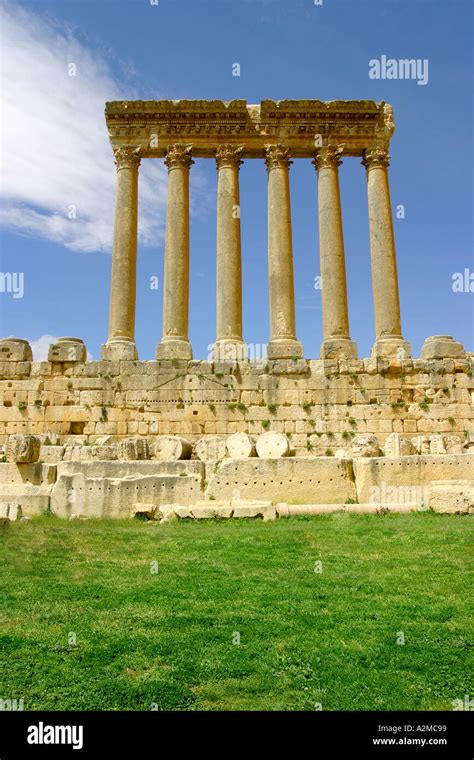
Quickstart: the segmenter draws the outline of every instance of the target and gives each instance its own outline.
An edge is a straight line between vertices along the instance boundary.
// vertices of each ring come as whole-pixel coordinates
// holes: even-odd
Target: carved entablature
[[[245,145],[241,158],[264,158],[266,146],[271,142],[287,145],[293,157],[311,157],[314,153],[316,137],[321,140],[320,145],[344,143],[346,155],[361,156],[370,148],[381,145],[387,148],[394,130],[393,113],[390,105],[373,101],[264,100],[259,104],[249,104],[244,100],[221,101],[217,100],[164,100],[160,101],[115,101],[106,103],[105,116],[113,148],[132,144],[140,146],[144,157],[165,157],[168,144],[185,143],[193,146],[193,155],[199,157],[215,157],[217,146],[223,143],[236,146]]]

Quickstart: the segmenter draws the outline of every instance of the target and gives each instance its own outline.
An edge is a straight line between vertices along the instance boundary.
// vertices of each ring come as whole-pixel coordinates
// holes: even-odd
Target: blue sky
[[[102,116],[105,99],[242,98],[253,104],[270,98],[359,99],[385,100],[393,105],[396,129],[391,145],[390,181],[393,207],[404,204],[405,219],[394,219],[399,271],[403,332],[417,356],[426,335],[451,334],[473,351],[472,293],[452,291],[452,277],[455,272],[473,271],[472,40],[472,2],[435,0],[326,0],[318,7],[313,0],[194,0],[124,1],[106,0],[3,3],[2,101],[7,110],[2,136],[1,272],[24,272],[24,298],[0,292],[0,335],[24,337],[34,343],[36,357],[42,356],[51,336],[71,335],[82,337],[95,359],[107,335],[115,170]],[[147,161],[140,174],[140,220],[136,338],[141,359],[152,359],[161,334],[166,173],[160,161]],[[314,278],[319,274],[316,173],[309,160],[296,160],[291,169],[291,186],[297,331],[308,358],[318,358],[322,336],[320,291],[314,290]],[[192,170],[190,336],[196,358],[205,358],[215,335],[215,164],[198,159]],[[262,161],[246,161],[240,170],[241,196],[244,340],[253,344],[266,344],[268,336],[266,169]],[[340,169],[351,332],[362,356],[369,356],[374,336],[365,173],[359,159],[346,159]],[[379,57],[429,59],[429,81],[425,87],[412,80],[370,80],[368,60]],[[149,289],[150,276],[159,275],[159,291]],[[234,62],[241,64],[241,77],[231,75]],[[76,77],[68,77],[67,66],[76,63]],[[76,218],[68,219],[69,207],[76,208]]]

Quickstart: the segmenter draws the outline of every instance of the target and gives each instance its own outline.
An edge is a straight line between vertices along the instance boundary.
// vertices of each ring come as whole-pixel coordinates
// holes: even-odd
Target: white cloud
[[[47,361],[48,355],[49,345],[57,341],[58,337],[46,334],[41,336],[37,340],[29,341],[33,354],[33,361]]]
[[[112,246],[115,182],[115,168],[104,120],[104,105],[107,100],[135,98],[137,94],[120,86],[104,58],[88,49],[66,29],[61,28],[50,19],[8,4],[3,10],[0,96],[2,112],[1,144],[3,163],[0,169],[2,204],[0,223],[23,234],[38,236],[56,242],[76,251],[110,251]],[[140,169],[139,232],[141,244],[155,244],[162,238],[166,197],[166,171],[161,162],[143,161]],[[77,219],[67,218],[70,205],[76,206]],[[70,62],[76,65],[76,76],[67,75]]]
[[[34,361],[47,361],[49,348],[50,344],[57,342],[59,336],[54,336],[47,334],[45,334],[34,340],[29,341],[32,351]],[[88,361],[93,360],[93,356],[87,351],[87,357]]]

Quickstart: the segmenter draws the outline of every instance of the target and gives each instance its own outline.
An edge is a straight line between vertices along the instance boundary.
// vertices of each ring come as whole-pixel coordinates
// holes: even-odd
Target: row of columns
[[[348,313],[345,258],[338,171],[343,146],[329,145],[316,151],[313,162],[317,171],[323,331],[321,358],[357,358],[357,345],[350,337]],[[217,182],[217,279],[215,360],[243,359],[246,355],[242,332],[242,293],[239,171],[243,146],[223,144],[216,148]],[[168,169],[168,193],[166,223],[163,308],[163,336],[157,347],[157,359],[192,359],[192,350],[188,335],[189,267],[189,172],[193,162],[191,145],[175,144],[168,147],[165,163]],[[270,333],[267,354],[269,359],[303,357],[303,346],[296,338],[289,170],[291,163],[289,148],[281,144],[267,146],[265,158],[268,176],[268,250]],[[389,157],[386,148],[375,147],[365,150],[362,162],[367,174],[371,261],[376,333],[372,356],[398,356],[401,360],[410,356],[409,344],[402,338],[394,237],[388,178]],[[136,284],[138,172],[140,161],[140,148],[121,147],[114,150],[117,170],[116,204],[111,283],[109,338],[103,349],[104,358],[137,358],[134,336]]]

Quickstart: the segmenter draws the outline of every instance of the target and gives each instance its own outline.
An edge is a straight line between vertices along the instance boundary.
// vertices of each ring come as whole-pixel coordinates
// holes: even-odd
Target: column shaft
[[[290,160],[288,148],[279,144],[268,147],[266,151],[266,162],[268,174],[268,258],[269,280],[270,330],[270,341],[267,347],[267,354],[269,359],[288,358],[301,358],[303,354],[302,344],[296,339],[295,320],[294,290],[289,173]]]
[[[168,168],[168,188],[165,249],[163,307],[163,337],[157,348],[157,359],[192,359],[192,350],[188,338],[189,284],[189,171],[192,163],[190,146],[176,144],[168,148],[165,162]]]
[[[239,174],[240,158],[243,148],[225,144],[217,147],[216,154],[218,177],[217,200],[217,245],[216,268],[216,342],[213,349],[213,359],[220,361],[227,360],[236,361],[244,358],[246,353],[242,337],[242,291]]]
[[[323,342],[321,346],[321,358],[357,358],[357,345],[349,338],[349,327],[344,246],[338,173],[339,157],[344,149],[339,146],[328,146],[318,151],[314,161],[318,174],[318,199],[320,254],[320,270],[322,281],[322,302]]]
[[[402,338],[396,256],[388,176],[389,155],[384,148],[376,147],[365,151],[363,162],[367,172],[368,201],[373,294],[375,317],[376,340],[372,352],[374,356],[397,356],[401,359],[408,358],[410,354],[409,344]]]
[[[103,348],[103,358],[107,359],[124,358],[129,359],[138,358],[134,341],[136,298],[137,223],[138,219],[138,170],[140,162],[140,148],[121,147],[114,150],[117,173],[114,232],[110,294],[109,335],[107,343]]]

